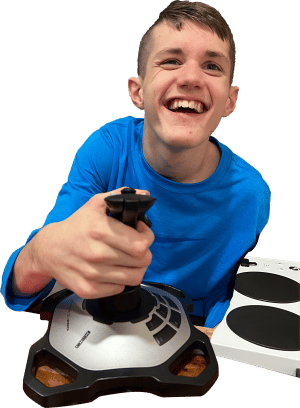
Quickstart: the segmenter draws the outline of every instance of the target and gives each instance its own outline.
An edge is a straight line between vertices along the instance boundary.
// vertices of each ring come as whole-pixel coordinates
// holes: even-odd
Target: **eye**
[[[217,64],[213,63],[209,63],[204,67],[207,69],[213,71],[221,71],[221,69]]]
[[[174,59],[169,59],[164,61],[160,64],[163,65],[180,65],[180,62],[178,60]]]

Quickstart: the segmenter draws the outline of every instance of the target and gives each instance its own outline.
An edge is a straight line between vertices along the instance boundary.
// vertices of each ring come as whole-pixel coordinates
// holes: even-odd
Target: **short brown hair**
[[[138,75],[144,78],[146,73],[146,67],[150,52],[150,42],[152,29],[159,24],[165,21],[170,22],[177,30],[181,30],[182,24],[185,20],[189,20],[205,26],[211,29],[223,41],[228,40],[230,48],[229,55],[231,64],[230,79],[230,84],[232,84],[235,65],[235,45],[232,33],[227,23],[220,13],[214,8],[205,4],[200,2],[180,1],[176,0],[171,2],[168,7],[163,10],[156,21],[143,36],[140,44],[138,56]]]

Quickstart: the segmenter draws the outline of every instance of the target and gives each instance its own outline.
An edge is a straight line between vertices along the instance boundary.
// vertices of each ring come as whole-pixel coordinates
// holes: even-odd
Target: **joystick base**
[[[114,322],[110,324],[97,322],[83,307],[84,301],[71,292],[66,290],[57,293],[48,298],[46,304],[47,313],[51,314],[48,330],[44,337],[31,347],[24,376],[24,390],[27,395],[41,406],[48,407],[64,406],[90,402],[102,395],[131,391],[149,392],[162,397],[183,396],[199,396],[204,394],[212,387],[218,376],[218,366],[216,358],[207,336],[192,325],[188,313],[192,312],[192,301],[187,294],[167,285],[143,283],[140,288],[153,300],[154,305],[148,315],[138,322]],[[45,378],[49,372],[53,375],[51,385]],[[192,372],[188,372],[187,365],[191,368]]]

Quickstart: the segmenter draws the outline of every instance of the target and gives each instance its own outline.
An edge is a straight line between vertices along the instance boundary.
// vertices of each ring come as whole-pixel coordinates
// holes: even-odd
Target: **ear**
[[[139,76],[138,78],[133,77],[128,80],[128,87],[130,96],[132,101],[135,106],[142,110],[144,109],[143,91],[142,88],[142,80]]]
[[[223,115],[223,117],[226,117],[230,115],[234,110],[235,109],[238,96],[239,88],[235,86],[236,87],[231,86],[228,98]]]

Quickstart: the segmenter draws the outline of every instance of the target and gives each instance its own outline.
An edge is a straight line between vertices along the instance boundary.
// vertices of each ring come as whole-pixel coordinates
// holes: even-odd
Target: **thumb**
[[[129,187],[127,187],[123,186],[123,187],[110,191],[110,192],[98,194],[99,195],[103,196],[104,198],[108,196],[117,194],[121,194],[122,190]],[[150,195],[150,192],[146,190],[138,189],[134,189],[136,194],[139,195],[143,194]]]
[[[101,193],[97,194],[90,199],[87,204],[100,211],[103,213],[107,213],[108,211],[107,205],[104,199],[109,196],[114,195],[121,194],[121,191],[125,188],[129,188],[124,186],[119,188],[105,193]],[[149,191],[145,190],[136,189],[136,194],[140,195],[143,194],[150,195]]]
[[[105,198],[111,195],[121,194],[123,187],[108,192],[96,194],[92,197],[90,199],[86,204],[86,206],[91,208],[103,214],[104,214],[108,213],[108,209],[107,205],[105,201]]]

